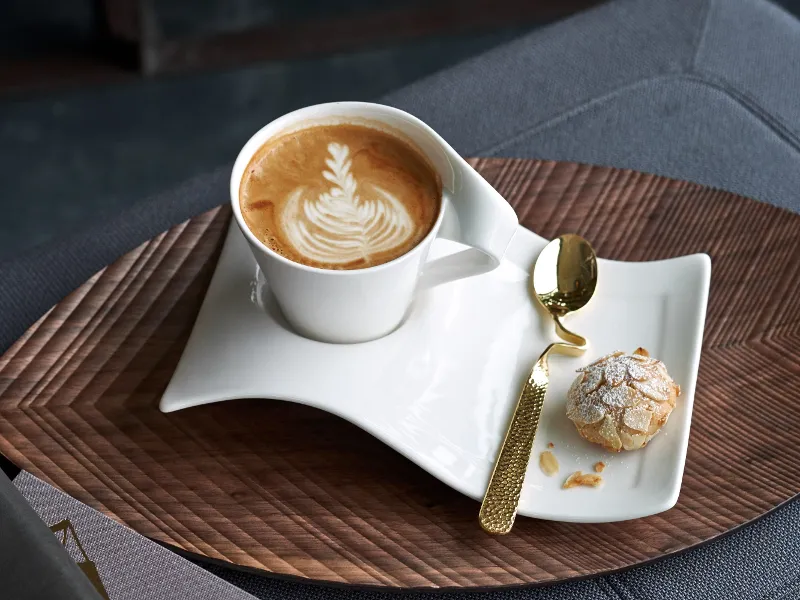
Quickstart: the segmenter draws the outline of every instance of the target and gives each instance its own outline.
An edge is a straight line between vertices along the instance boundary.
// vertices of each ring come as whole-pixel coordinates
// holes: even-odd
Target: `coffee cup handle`
[[[445,192],[442,199],[445,204],[445,215],[437,237],[459,242],[472,247],[446,256],[428,260],[423,267],[418,288],[424,289],[460,279],[479,275],[493,270],[499,265],[518,227],[518,220],[515,212],[508,202],[482,177],[469,165],[459,157],[460,169],[456,169],[454,192]]]

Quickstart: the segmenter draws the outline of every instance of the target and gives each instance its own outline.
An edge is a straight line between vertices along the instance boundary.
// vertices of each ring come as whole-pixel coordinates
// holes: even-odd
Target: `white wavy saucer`
[[[386,443],[453,488],[477,500],[481,499],[520,387],[541,350],[555,338],[552,322],[531,300],[529,271],[546,240],[520,227],[501,266],[493,272],[422,292],[405,323],[386,338],[362,344],[336,345],[308,340],[293,333],[283,321],[240,231],[232,224],[214,275],[184,353],[159,406],[164,413],[208,403],[239,398],[270,398],[308,404],[349,420]],[[701,254],[648,263],[625,263],[600,259],[597,294],[585,309],[567,318],[567,326],[590,339],[591,349],[581,358],[555,356],[550,360],[551,382],[519,507],[519,514],[560,521],[605,522],[642,517],[670,509],[678,499],[686,454],[710,278],[710,259]],[[565,394],[579,367],[615,349],[630,352],[641,345],[664,362],[683,392],[666,428],[643,450],[613,455],[581,439],[565,415]],[[602,488],[560,489],[566,476],[576,470],[590,471],[598,460],[607,463]],[[538,467],[538,455],[551,441],[561,469],[558,475],[547,478]],[[432,252],[443,255],[464,248],[459,244],[438,239]]]

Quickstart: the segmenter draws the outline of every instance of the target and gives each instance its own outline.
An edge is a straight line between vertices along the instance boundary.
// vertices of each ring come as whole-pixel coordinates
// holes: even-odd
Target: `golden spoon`
[[[489,533],[507,534],[513,526],[521,491],[549,381],[548,354],[553,351],[574,356],[582,354],[586,348],[586,339],[567,330],[560,321],[564,316],[585,306],[594,294],[597,281],[597,264],[595,252],[587,241],[578,235],[563,235],[547,244],[538,257],[532,273],[533,288],[538,301],[554,317],[557,334],[570,344],[559,342],[550,344],[536,362],[522,390],[494,468],[479,514],[481,526]]]

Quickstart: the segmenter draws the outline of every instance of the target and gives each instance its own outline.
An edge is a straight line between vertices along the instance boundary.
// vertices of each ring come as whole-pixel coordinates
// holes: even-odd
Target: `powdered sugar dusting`
[[[622,449],[630,450],[642,447],[662,426],[674,406],[674,398],[680,391],[669,376],[663,363],[648,356],[625,354],[621,352],[613,352],[578,370],[580,374],[569,389],[567,400],[567,416],[575,423],[582,435],[591,441],[600,442],[607,448],[615,451]]]

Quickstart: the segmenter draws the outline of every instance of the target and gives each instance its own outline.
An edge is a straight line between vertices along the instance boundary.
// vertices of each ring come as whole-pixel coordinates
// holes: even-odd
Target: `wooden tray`
[[[735,195],[641,173],[565,163],[493,159],[473,163],[515,207],[523,224],[548,238],[563,232],[578,232],[592,240],[601,256],[625,260],[647,260],[707,251],[713,258],[713,279],[686,472],[679,504],[666,513],[637,521],[597,525],[564,524],[520,518],[511,535],[491,538],[477,524],[478,503],[458,494],[353,425],[313,409],[282,402],[238,401],[161,415],[156,405],[180,356],[212,272],[229,216],[227,207],[203,214],[145,243],[93,277],[43,317],[0,360],[0,451],[19,465],[145,535],[188,552],[278,574],[342,583],[394,587],[465,588],[547,583],[630,567],[705,542],[760,516],[800,492],[800,450],[794,433],[800,426],[800,368],[795,353],[800,344],[800,216]]]

